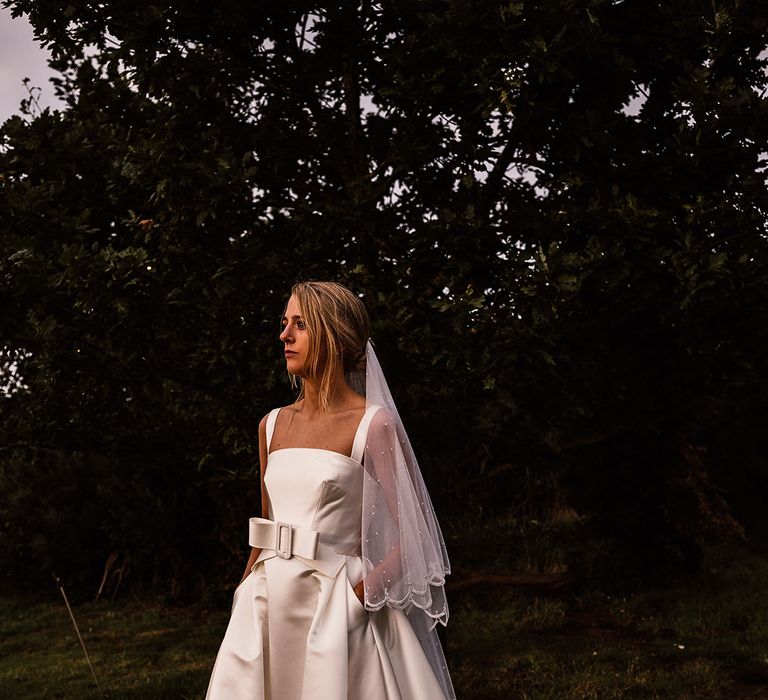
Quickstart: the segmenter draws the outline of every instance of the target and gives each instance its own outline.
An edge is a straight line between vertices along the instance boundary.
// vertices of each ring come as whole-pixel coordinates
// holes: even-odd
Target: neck
[[[329,391],[329,412],[332,412],[340,408],[351,393],[355,393],[353,389],[348,385],[342,371],[335,371],[332,375]],[[320,404],[320,395],[319,384],[313,380],[305,379],[303,383],[303,399],[301,407],[301,411],[306,413],[309,416],[319,415],[322,411]]]

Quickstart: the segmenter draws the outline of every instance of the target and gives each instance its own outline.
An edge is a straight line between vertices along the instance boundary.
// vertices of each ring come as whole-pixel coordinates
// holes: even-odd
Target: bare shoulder
[[[396,419],[394,414],[387,406],[379,406],[372,415],[370,425],[370,432],[382,434],[385,433],[393,434],[396,429]]]
[[[377,405],[376,409],[373,415],[372,420],[379,422],[386,422],[395,420],[395,416],[393,412],[387,406],[381,405]]]
[[[260,421],[259,426],[259,431],[266,434],[266,428],[269,417],[274,409],[272,409],[264,415]],[[292,405],[279,407],[280,410],[287,409],[294,410],[294,404],[290,404]]]

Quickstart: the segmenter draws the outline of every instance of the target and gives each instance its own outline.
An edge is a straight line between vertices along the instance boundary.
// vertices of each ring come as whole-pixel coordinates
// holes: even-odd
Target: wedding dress
[[[275,548],[263,548],[249,574],[234,592],[230,620],[212,671],[205,700],[445,700],[445,696],[404,610],[387,607],[368,612],[352,588],[364,576],[361,552],[362,462],[368,428],[379,405],[368,406],[355,434],[351,456],[320,448],[281,448],[269,453],[269,447],[279,408],[269,413],[266,426],[268,460],[264,480],[268,497],[269,519],[251,518],[251,541],[256,531],[276,536]]]

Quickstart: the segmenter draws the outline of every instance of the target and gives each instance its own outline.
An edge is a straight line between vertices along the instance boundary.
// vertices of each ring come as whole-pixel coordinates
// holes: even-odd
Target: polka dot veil
[[[364,585],[364,603],[368,610],[375,611],[387,606],[405,611],[449,700],[455,696],[435,627],[438,622],[446,626],[449,614],[445,590],[445,578],[450,572],[450,565],[442,533],[414,453],[370,340],[366,345],[366,362],[364,386],[367,407],[378,406],[369,423],[363,461],[364,477],[362,511],[362,556],[365,570]],[[350,383],[359,391],[362,377],[351,378]]]

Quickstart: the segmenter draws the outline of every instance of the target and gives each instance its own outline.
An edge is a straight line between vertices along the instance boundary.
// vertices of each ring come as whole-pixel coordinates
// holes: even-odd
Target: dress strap
[[[372,405],[367,408],[359,424],[354,438],[351,458],[356,461],[362,463],[365,445],[367,437],[368,428],[375,413],[382,406],[378,405]]]
[[[266,428],[267,452],[269,451],[271,440],[273,434],[277,416],[281,408],[282,407],[277,407],[279,408],[272,409],[268,415],[267,419]]]

